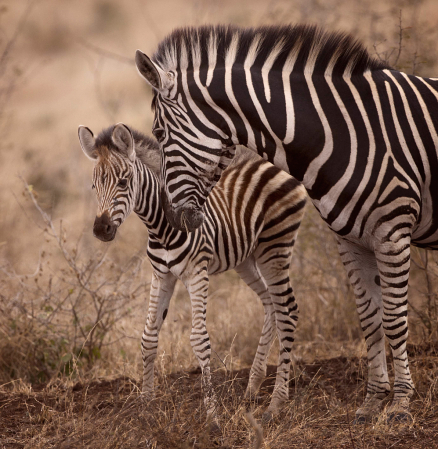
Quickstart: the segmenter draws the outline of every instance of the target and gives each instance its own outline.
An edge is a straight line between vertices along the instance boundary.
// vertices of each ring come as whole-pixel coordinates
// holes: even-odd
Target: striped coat
[[[192,305],[192,329],[190,341],[202,369],[207,415],[216,419],[216,398],[211,385],[210,364],[211,348],[206,326],[206,309],[208,293],[209,275],[234,269],[260,298],[264,306],[265,318],[257,352],[251,369],[246,398],[251,399],[259,388],[266,375],[267,356],[273,339],[278,336],[281,348],[273,397],[265,415],[267,419],[276,413],[288,397],[288,385],[290,366],[290,352],[298,317],[298,311],[289,277],[290,262],[298,229],[303,216],[306,199],[304,188],[293,178],[247,150],[240,150],[207,201],[205,221],[199,229],[189,232],[174,229],[168,221],[164,212],[167,203],[161,194],[159,168],[160,152],[156,142],[122,124],[118,124],[105,130],[95,138],[88,128],[79,127],[79,136],[83,152],[95,162],[93,181],[98,200],[98,211],[94,226],[94,235],[104,241],[110,241],[115,237],[117,229],[133,210],[146,225],[149,235],[147,253],[153,269],[148,315],[142,339],[142,351],[144,364],[143,381],[143,396],[148,399],[153,398],[153,377],[159,331],[166,316],[176,280],[180,279],[188,290]]]
[[[183,225],[192,230],[200,226],[204,218],[205,201],[239,144],[248,147],[301,181],[321,216],[335,233],[340,253],[356,297],[356,304],[368,351],[368,382],[366,399],[356,413],[356,423],[362,423],[376,418],[391,390],[386,361],[385,340],[389,343],[394,363],[394,396],[388,411],[388,422],[411,421],[409,402],[414,390],[406,349],[408,332],[407,311],[411,244],[422,247],[438,249],[438,177],[433,175],[438,171],[438,79],[413,76],[394,70],[372,57],[361,44],[346,34],[325,32],[315,27],[299,25],[252,28],[217,26],[176,29],[160,43],[152,59],[138,50],[135,63],[141,75],[154,89],[154,134],[161,144],[163,190],[168,202],[168,217],[178,229]]]

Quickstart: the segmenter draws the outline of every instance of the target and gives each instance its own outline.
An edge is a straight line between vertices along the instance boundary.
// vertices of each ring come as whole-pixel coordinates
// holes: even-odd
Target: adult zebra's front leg
[[[412,418],[409,412],[409,403],[414,391],[414,386],[410,372],[406,345],[408,334],[408,285],[410,265],[410,245],[411,237],[404,227],[378,246],[376,253],[377,265],[379,270],[383,307],[383,328],[391,348],[394,367],[394,397],[391,405],[387,411],[388,422],[411,422]]]
[[[159,333],[164,320],[167,314],[170,300],[173,294],[177,278],[170,272],[161,272],[154,270],[152,277],[150,292],[150,296],[147,319],[142,338],[141,344],[143,363],[143,373],[142,396],[145,400],[151,400],[154,396],[154,363],[157,354],[158,338]]]
[[[356,412],[356,423],[362,423],[372,420],[380,411],[382,402],[390,393],[390,385],[387,371],[384,336],[388,338],[393,357],[395,377],[393,402],[388,411],[388,421],[410,421],[409,408],[409,400],[412,395],[414,386],[410,375],[406,350],[406,341],[408,333],[407,322],[407,296],[410,260],[410,233],[395,232],[387,235],[373,252],[340,239],[339,248],[342,260],[345,266],[356,297],[356,303],[362,329],[367,343],[368,375],[367,395],[363,404]]]
[[[367,346],[368,372],[367,394],[363,404],[356,412],[355,423],[365,423],[371,421],[380,413],[382,402],[390,393],[390,387],[387,369],[385,349],[385,337],[382,323],[383,313],[379,273],[374,252],[339,238],[338,243],[338,249],[356,298],[356,306],[361,326]]]
[[[217,401],[211,380],[210,362],[211,356],[211,346],[209,337],[206,326],[206,309],[209,281],[207,268],[206,264],[200,264],[194,267],[195,273],[183,281],[190,295],[192,310],[192,327],[190,341],[194,352],[202,371],[202,383],[204,391],[204,401],[208,420],[212,420],[213,427],[219,428],[216,412],[217,406]]]

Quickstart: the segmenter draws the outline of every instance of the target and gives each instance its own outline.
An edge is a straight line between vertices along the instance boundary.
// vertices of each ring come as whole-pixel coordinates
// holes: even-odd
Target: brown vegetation
[[[160,39],[176,26],[215,22],[253,25],[303,21],[352,32],[366,43],[371,53],[410,73],[437,76],[438,70],[436,45],[438,10],[433,0],[411,1],[288,0],[235,2],[165,0],[161,2],[100,0],[0,2],[0,163],[3,168],[0,186],[0,448],[128,448],[251,447],[255,434],[253,425],[243,415],[241,400],[264,316],[257,297],[231,272],[212,280],[207,321],[214,352],[215,381],[221,401],[222,439],[215,442],[208,437],[196,360],[189,344],[191,305],[182,285],[178,285],[160,336],[158,364],[157,400],[147,406],[138,402],[141,362],[139,342],[145,316],[150,270],[145,258],[146,230],[134,216],[123,225],[114,244],[106,245],[93,238],[91,230],[95,207],[91,185],[91,166],[83,156],[76,136],[79,123],[98,129],[122,121],[146,132],[151,129],[150,92],[138,76],[132,62],[136,47],[151,53]],[[437,371],[438,303],[436,292],[438,272],[437,254],[415,250],[410,287],[410,332],[412,369],[417,391],[412,403],[414,425],[407,427],[387,427],[383,419],[369,427],[351,427],[353,415],[364,394],[366,372],[363,343],[351,291],[331,234],[310,205],[299,236],[291,273],[300,311],[290,403],[275,423],[264,429],[264,447],[274,448],[307,447],[318,448],[427,448],[438,447]],[[257,420],[269,398],[272,380],[267,381],[253,415]]]
[[[221,435],[213,439],[209,435],[203,412],[200,370],[185,371],[159,376],[157,399],[146,407],[138,400],[139,382],[129,377],[102,378],[92,381],[59,381],[29,389],[18,385],[11,391],[0,393],[0,417],[2,424],[0,436],[5,447],[60,448],[202,448],[219,447],[226,448],[253,447],[254,429],[244,418],[241,402],[250,370],[226,371],[220,368],[214,375],[221,411],[220,415]],[[427,355],[419,346],[411,352],[413,372],[417,383],[417,393],[411,404],[414,422],[411,426],[386,426],[384,417],[372,426],[351,426],[351,418],[364,396],[364,376],[366,365],[363,359],[342,357],[296,364],[290,388],[291,400],[279,418],[264,430],[264,447],[269,448],[422,448],[438,448],[438,397],[436,368],[438,361],[437,348]],[[254,415],[257,419],[269,401],[275,377],[275,366],[269,366],[270,378],[264,383]]]

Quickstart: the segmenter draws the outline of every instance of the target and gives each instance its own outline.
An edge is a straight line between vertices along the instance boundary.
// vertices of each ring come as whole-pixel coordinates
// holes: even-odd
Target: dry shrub
[[[2,265],[2,285],[0,329],[3,336],[0,340],[0,382],[8,382],[19,378],[32,382],[44,382],[61,373],[68,375],[79,368],[88,368],[101,358],[103,349],[123,339],[124,333],[116,326],[123,320],[128,319],[136,313],[137,303],[133,304],[136,298],[145,294],[146,284],[137,278],[143,260],[136,255],[124,267],[109,258],[106,250],[86,257],[79,251],[79,241],[72,245],[67,242],[66,233],[61,221],[57,230],[50,216],[39,207],[33,187],[24,182],[27,194],[41,218],[43,235],[49,243],[55,243],[56,255],[42,251],[35,273],[19,276],[7,262]]]

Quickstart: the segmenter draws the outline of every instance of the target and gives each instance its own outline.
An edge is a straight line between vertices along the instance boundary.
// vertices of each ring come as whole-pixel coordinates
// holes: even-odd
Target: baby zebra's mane
[[[130,127],[130,129],[134,139],[136,155],[158,178],[160,174],[160,149],[157,141]],[[118,148],[113,143],[111,138],[115,125],[113,125],[101,131],[96,138],[96,147],[100,156],[104,156],[103,151],[109,150],[107,151],[119,152]]]
[[[256,48],[256,56],[254,65],[261,68],[272,52],[277,53],[273,68],[282,68],[289,55],[295,51],[299,51],[294,70],[303,70],[309,57],[316,61],[312,72],[323,74],[330,63],[333,67],[332,75],[342,75],[346,71],[352,75],[361,74],[369,70],[376,70],[390,68],[377,59],[370,56],[363,44],[347,34],[338,32],[325,32],[315,26],[306,25],[286,26],[268,26],[253,28],[243,28],[231,26],[213,26],[189,27],[176,29],[160,43],[157,51],[152,59],[166,71],[177,70],[183,66],[190,70],[193,66],[194,59],[202,67],[209,67],[209,53],[216,61],[216,67],[224,66],[228,50],[237,44],[237,52],[235,64],[243,64],[250,50]],[[260,40],[256,47],[251,46],[256,40]]]

